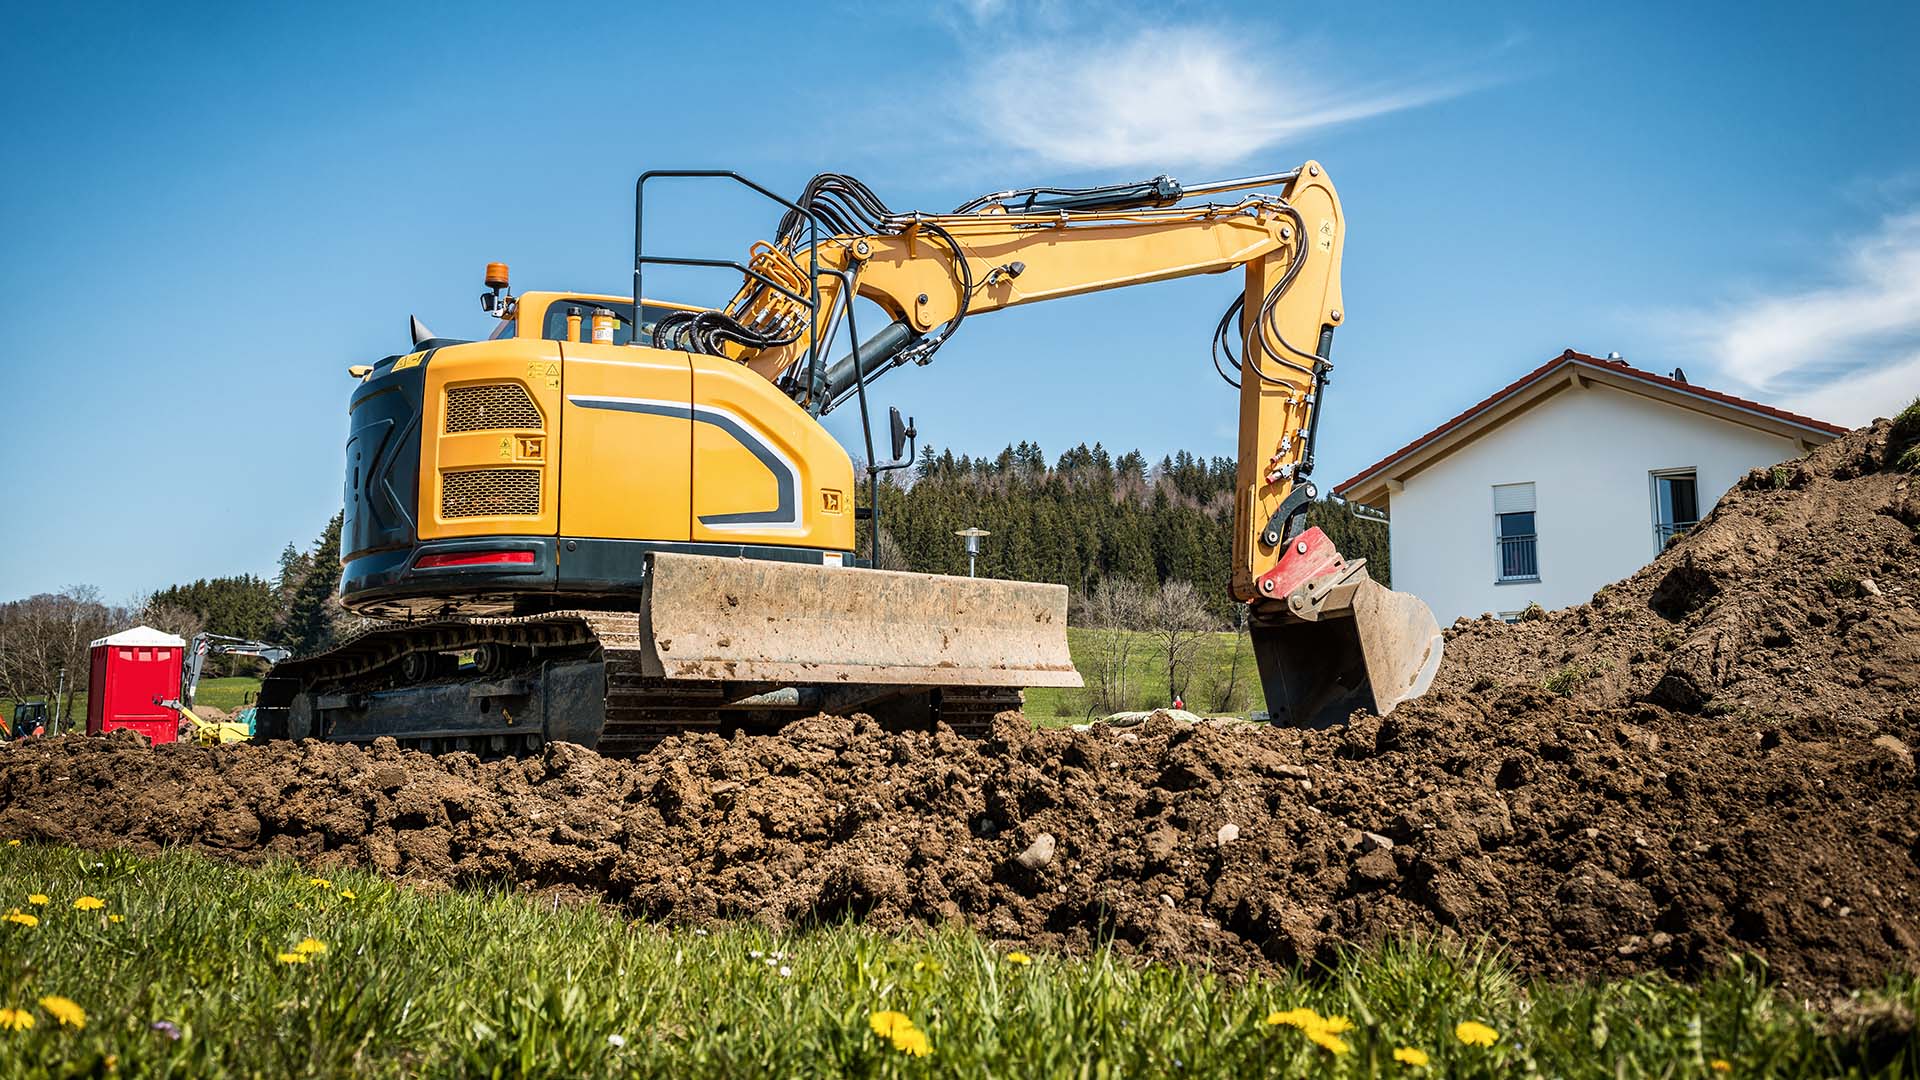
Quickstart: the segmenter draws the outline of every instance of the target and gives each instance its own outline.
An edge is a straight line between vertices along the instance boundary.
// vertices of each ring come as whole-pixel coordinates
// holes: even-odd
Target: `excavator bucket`
[[[1344,721],[1355,709],[1366,708],[1383,717],[1403,701],[1422,696],[1431,685],[1443,656],[1443,635],[1429,607],[1415,596],[1390,590],[1370,578],[1363,559],[1346,563],[1315,528],[1302,540],[1331,555],[1281,595],[1255,603],[1250,635],[1272,722],[1320,729]]]
[[[1077,687],[1083,684],[1069,657],[1066,636],[1066,586],[661,552],[651,557],[643,606],[644,674],[671,679],[806,685],[848,684],[995,687]]]

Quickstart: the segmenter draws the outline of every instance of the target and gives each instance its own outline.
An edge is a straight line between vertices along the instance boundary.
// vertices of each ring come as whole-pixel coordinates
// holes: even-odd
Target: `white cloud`
[[[1763,400],[1851,426],[1895,412],[1920,392],[1920,209],[1886,217],[1874,232],[1849,241],[1827,285],[1755,297],[1691,320],[1691,331],[1724,376],[1748,387]]]
[[[1101,42],[1077,34],[1009,47],[977,60],[972,67],[971,102],[984,135],[1041,162],[1069,168],[1220,166],[1242,161],[1305,132],[1433,102],[1464,91],[1459,81],[1366,90],[1317,77],[1287,74],[1298,68],[1275,61],[1285,54],[1208,28],[1148,28]]]

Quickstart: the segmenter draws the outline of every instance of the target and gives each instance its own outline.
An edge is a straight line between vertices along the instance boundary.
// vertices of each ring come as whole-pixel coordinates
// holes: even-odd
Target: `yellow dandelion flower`
[[[0,1030],[18,1031],[32,1029],[35,1024],[35,1018],[26,1009],[0,1008]]]
[[[19,924],[30,928],[39,925],[38,917],[14,909],[5,916],[6,921]]]
[[[309,886],[322,889],[332,889],[333,883],[328,879],[313,877],[308,880]]]
[[[1499,1033],[1491,1027],[1477,1021],[1465,1021],[1456,1026],[1455,1033],[1459,1041],[1467,1045],[1486,1047],[1492,1046],[1499,1037]]]
[[[124,915],[116,913],[112,913],[107,916],[110,923],[114,923],[116,924],[124,922]]]
[[[1325,1022],[1313,1009],[1302,1007],[1288,1010],[1271,1012],[1266,1018],[1266,1022],[1269,1026],[1288,1025],[1304,1031],[1319,1027]]]
[[[21,840],[17,839],[10,839],[6,842],[9,847],[21,845]]]
[[[1709,1068],[1716,1072],[1731,1072],[1733,1068],[1732,1064],[1725,1059],[1714,1059],[1709,1062]]]
[[[348,900],[352,900],[357,898],[355,893],[350,889],[342,889],[339,894],[341,898]]]
[[[1399,1047],[1392,1052],[1394,1060],[1401,1063],[1417,1067],[1425,1067],[1430,1063],[1429,1055],[1421,1049],[1410,1047]]]
[[[29,904],[39,906],[43,906],[50,903],[50,899],[46,894],[37,893],[29,895],[28,900]]]
[[[884,1038],[891,1038],[896,1031],[913,1029],[914,1024],[905,1014],[892,1010],[872,1012],[869,1019],[870,1026],[875,1035]]]
[[[325,953],[328,948],[326,944],[310,936],[305,938],[295,946],[295,951],[302,954],[316,955]]]
[[[1353,1025],[1350,1019],[1343,1015],[1335,1015],[1324,1018],[1319,1025],[1323,1030],[1333,1033],[1342,1033],[1352,1030]]]
[[[86,911],[97,910],[105,907],[106,903],[103,899],[91,896],[84,896],[75,900],[73,905],[75,909]]]
[[[1010,963],[1018,965],[1029,965],[1032,961],[1031,957],[1023,952],[1015,951],[1007,954],[1005,958]]]
[[[1349,1044],[1325,1028],[1311,1028],[1304,1033],[1309,1040],[1336,1055],[1343,1055],[1349,1052],[1351,1048]]]
[[[69,998],[56,995],[52,995],[38,999],[41,1008],[62,1025],[82,1029],[86,1026],[87,1017],[83,1008]]]
[[[299,952],[282,952],[277,954],[277,961],[283,964],[309,964],[309,958],[307,954]]]
[[[892,1043],[897,1050],[915,1057],[924,1057],[930,1055],[932,1047],[924,1032],[917,1028],[909,1027],[895,1031],[891,1037]]]

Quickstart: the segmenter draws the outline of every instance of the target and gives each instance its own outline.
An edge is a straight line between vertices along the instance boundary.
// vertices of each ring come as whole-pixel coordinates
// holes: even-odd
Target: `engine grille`
[[[450,434],[488,430],[511,429],[540,429],[543,417],[525,387],[515,383],[452,387],[447,393],[445,431]]]
[[[450,518],[505,516],[537,516],[540,512],[540,473],[538,469],[481,469],[443,473],[441,480],[441,517]]]

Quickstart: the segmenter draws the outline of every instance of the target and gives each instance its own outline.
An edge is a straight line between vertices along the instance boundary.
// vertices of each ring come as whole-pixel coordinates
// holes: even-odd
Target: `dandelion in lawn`
[[[22,842],[18,839],[9,839],[6,845],[10,847],[15,846],[19,846]]]
[[[1010,963],[1018,965],[1028,965],[1032,962],[1031,957],[1023,952],[1011,952],[1006,955],[1006,960]]]
[[[1399,1047],[1392,1052],[1394,1060],[1403,1064],[1419,1067],[1426,1067],[1429,1063],[1429,1055],[1421,1049],[1410,1047]]]
[[[339,892],[339,896],[343,899],[348,900],[353,900],[357,898],[355,893],[350,889],[344,889]]]
[[[1268,1026],[1286,1025],[1305,1031],[1318,1027],[1325,1022],[1312,1008],[1299,1007],[1290,1010],[1270,1012],[1265,1021]]]
[[[35,1024],[35,1018],[26,1009],[0,1008],[0,1030],[18,1031],[31,1029]]]
[[[281,952],[277,954],[278,962],[284,964],[309,964],[309,954],[298,952]]]
[[[39,998],[40,1007],[63,1026],[68,1026],[82,1030],[86,1025],[86,1014],[83,1008],[69,998],[56,995]]]
[[[924,1057],[930,1055],[932,1048],[926,1034],[917,1028],[910,1027],[893,1034],[891,1041],[897,1050],[915,1057]]]
[[[889,1010],[872,1012],[869,1019],[870,1026],[874,1034],[883,1038],[891,1038],[896,1030],[912,1029],[913,1023],[905,1014]]]
[[[1472,1046],[1491,1047],[1497,1040],[1500,1034],[1491,1027],[1477,1021],[1465,1021],[1456,1026],[1455,1033],[1460,1042]]]
[[[1324,1030],[1337,1034],[1352,1030],[1353,1025],[1349,1018],[1343,1015],[1332,1015],[1321,1020],[1320,1027]]]
[[[333,888],[333,883],[328,879],[314,877],[307,880],[309,885],[316,888],[329,890]]]
[[[1733,1068],[1732,1064],[1725,1059],[1714,1059],[1709,1062],[1709,1068],[1716,1072],[1731,1072]]]
[[[74,901],[73,908],[84,911],[98,910],[105,907],[106,903],[103,899],[91,896],[82,896]]]
[[[46,894],[37,893],[29,895],[28,900],[29,904],[37,906],[44,906],[50,903],[50,899]]]
[[[310,936],[305,938],[295,946],[294,951],[303,954],[315,955],[325,953],[328,948],[326,944]]]
[[[32,928],[38,925],[40,919],[33,915],[21,912],[17,909],[13,909],[5,917],[6,921]]]
[[[110,923],[114,923],[116,924],[124,922],[124,915],[116,913],[112,913],[107,916]]]
[[[1312,1042],[1337,1056],[1347,1054],[1351,1048],[1349,1044],[1324,1026],[1305,1030],[1306,1037]]]

